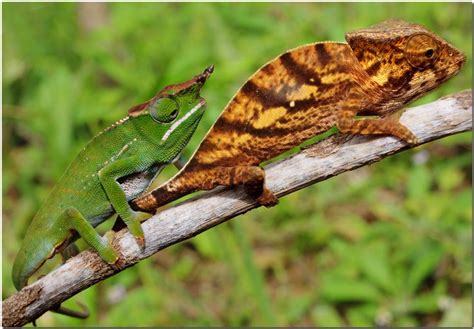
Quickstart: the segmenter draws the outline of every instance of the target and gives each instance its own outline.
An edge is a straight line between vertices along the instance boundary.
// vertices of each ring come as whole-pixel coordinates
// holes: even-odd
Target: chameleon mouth
[[[206,101],[204,98],[200,98],[199,102],[189,111],[182,117],[171,125],[171,126],[165,133],[162,138],[161,142],[165,142],[176,128],[177,128],[186,120],[197,111],[206,105]]]

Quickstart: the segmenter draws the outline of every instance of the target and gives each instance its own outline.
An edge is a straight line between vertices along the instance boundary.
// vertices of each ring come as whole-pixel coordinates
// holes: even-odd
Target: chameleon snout
[[[200,84],[203,85],[213,72],[214,70],[214,65],[212,64],[206,68],[203,72],[195,77],[195,81]]]

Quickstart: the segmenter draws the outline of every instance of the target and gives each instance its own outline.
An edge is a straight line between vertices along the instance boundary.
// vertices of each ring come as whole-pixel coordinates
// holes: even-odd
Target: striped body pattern
[[[459,71],[465,59],[462,53],[422,26],[401,21],[388,21],[378,25],[346,34],[347,43],[325,42],[306,45],[288,51],[261,67],[240,89],[228,104],[185,167],[172,178],[152,192],[132,201],[132,208],[152,212],[158,207],[193,191],[211,189],[219,185],[231,186],[244,185],[252,196],[262,205],[269,206],[276,204],[277,199],[264,185],[264,172],[258,165],[335,126],[343,133],[371,135],[375,134],[392,135],[408,143],[416,143],[416,137],[395,118],[388,115],[441,84]],[[356,119],[357,115],[371,115],[377,118]]]

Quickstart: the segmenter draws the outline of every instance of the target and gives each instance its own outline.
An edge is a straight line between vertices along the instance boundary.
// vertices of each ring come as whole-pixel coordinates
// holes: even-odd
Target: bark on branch
[[[86,250],[52,272],[3,301],[3,326],[21,326],[37,318],[52,307],[94,284],[105,279],[169,246],[194,236],[212,227],[257,207],[254,201],[248,199],[242,189],[227,190],[217,189],[161,212],[154,216],[143,224],[147,248],[141,251],[128,231],[122,230],[116,234],[113,243],[115,247],[121,254],[121,260],[118,268],[113,268],[102,261],[96,253],[90,250]],[[352,169],[373,163],[410,147],[392,137],[351,137],[340,135],[335,135],[300,152],[292,157],[269,165],[265,168],[268,187],[279,197]],[[401,117],[401,121],[418,136],[421,144],[456,133],[472,130],[472,102],[471,89],[439,99],[435,102],[406,110]]]

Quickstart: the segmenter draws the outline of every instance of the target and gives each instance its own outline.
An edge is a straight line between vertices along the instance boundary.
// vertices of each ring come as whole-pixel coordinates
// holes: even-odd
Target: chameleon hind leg
[[[61,256],[62,258],[62,262],[64,263],[70,258],[75,256],[79,254],[80,250],[79,249],[75,243],[71,243],[64,249],[60,251]]]
[[[98,234],[86,219],[74,207],[66,210],[60,220],[62,220],[66,225],[65,226],[76,231],[89,245],[99,252],[99,254],[103,259],[109,263],[115,263],[118,259],[112,247],[101,237]],[[86,319],[89,315],[89,311],[87,307],[81,303],[77,301],[77,303],[82,310],[80,311],[70,309],[58,304],[51,308],[52,312],[80,319]],[[60,252],[64,264],[69,258],[70,258],[80,253],[76,243],[72,243]]]
[[[261,205],[268,207],[274,206],[278,203],[278,199],[265,185],[265,173],[263,169],[257,166],[237,166],[233,167],[218,167],[210,169],[206,169],[196,168],[177,177],[166,184],[161,186],[142,198],[135,199],[132,203],[134,209],[151,212],[155,212],[157,208],[178,199],[190,193],[201,190],[210,190],[218,186],[234,186],[243,185],[247,193],[257,201]]]
[[[275,206],[278,202],[278,198],[265,186],[265,170],[258,166],[235,166],[237,167],[226,168],[222,168],[224,172],[228,170],[229,178],[224,177],[220,180],[219,185],[244,185],[247,193],[254,198],[255,198],[258,203],[266,207],[270,207]]]
[[[410,144],[418,144],[418,139],[410,130],[400,123],[396,117],[379,118],[373,119],[371,118],[355,120],[353,111],[342,111],[336,125],[339,130],[344,133],[368,135],[376,134],[391,135],[396,137]]]
[[[64,211],[59,220],[62,226],[67,229],[76,231],[79,235],[90,246],[97,251],[101,258],[109,264],[117,263],[118,257],[115,251],[106,238],[101,237],[93,227],[81,213],[75,208],[71,207]]]
[[[278,202],[278,198],[265,186],[265,172],[260,166],[237,166],[233,167],[219,167],[208,170],[204,169],[197,176],[193,190],[209,190],[221,185],[226,186],[234,186],[243,185],[247,193],[261,205],[268,207],[275,206]],[[183,181],[185,182],[187,178],[183,177]]]
[[[130,232],[135,238],[140,247],[144,247],[144,234],[140,222],[150,217],[152,215],[146,213],[133,211],[128,204],[125,194],[117,180],[121,177],[126,176],[135,172],[140,168],[144,168],[150,165],[149,161],[138,156],[132,156],[132,157],[116,160],[99,171],[98,175],[102,185],[114,209],[126,224]]]

